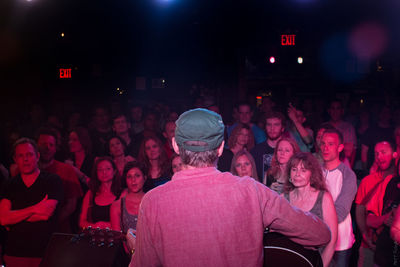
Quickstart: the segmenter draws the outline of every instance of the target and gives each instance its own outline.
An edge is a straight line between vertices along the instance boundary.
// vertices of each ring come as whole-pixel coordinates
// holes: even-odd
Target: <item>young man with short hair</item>
[[[336,129],[330,129],[325,131],[322,137],[320,149],[323,161],[323,172],[326,178],[326,183],[334,201],[338,219],[338,240],[336,246],[336,250],[332,259],[334,266],[349,266],[349,262],[351,254],[351,249],[355,240],[353,232],[352,223],[350,212],[353,200],[357,191],[356,176],[352,170],[339,159],[339,155],[344,149],[342,134]]]
[[[285,128],[285,118],[283,114],[279,112],[272,112],[267,114],[265,118],[266,124],[265,129],[267,137],[267,140],[257,145],[250,151],[255,161],[257,170],[257,174],[260,181],[263,181],[264,173],[270,168],[273,155],[275,147],[284,132]]]

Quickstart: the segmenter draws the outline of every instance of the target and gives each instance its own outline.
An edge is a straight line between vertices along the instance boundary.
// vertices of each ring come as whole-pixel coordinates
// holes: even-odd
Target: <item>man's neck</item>
[[[274,140],[272,140],[268,138],[267,141],[268,145],[273,148],[275,148],[278,141],[279,141],[280,137]]]
[[[324,162],[324,168],[328,170],[332,170],[336,168],[340,165],[341,161],[340,162],[339,158],[333,160],[332,161],[326,162]]]
[[[40,172],[39,168],[36,168],[32,173],[26,174],[22,174],[21,172],[21,177],[24,183],[27,187],[29,187],[35,182],[38,177],[40,173]]]
[[[343,121],[340,119],[335,121],[331,120],[329,121],[329,125],[330,124],[335,127],[341,122]]]
[[[45,162],[39,161],[39,166],[41,169],[45,169],[52,165],[54,162],[54,158],[52,159],[48,162]]]
[[[395,173],[395,169],[396,169],[394,165],[392,163],[392,166],[391,166],[387,169],[383,171],[382,170],[378,170],[381,172],[382,176],[383,180],[384,179],[388,176],[390,175],[394,175]]]
[[[129,132],[124,132],[126,133],[122,133],[116,134],[123,139],[126,143],[128,145],[130,144],[131,140],[130,135],[129,137]]]

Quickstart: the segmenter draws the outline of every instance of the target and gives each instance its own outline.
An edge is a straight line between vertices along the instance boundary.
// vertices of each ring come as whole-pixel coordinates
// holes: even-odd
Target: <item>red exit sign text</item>
[[[60,71],[59,76],[61,78],[71,78],[71,69],[64,69],[60,68],[59,71]]]
[[[281,45],[284,46],[294,46],[295,44],[295,39],[296,35],[281,35]]]

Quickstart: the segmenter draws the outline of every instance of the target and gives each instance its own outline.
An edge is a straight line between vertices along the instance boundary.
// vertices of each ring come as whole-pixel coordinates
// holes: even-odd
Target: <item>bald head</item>
[[[390,143],[386,141],[383,141],[376,144],[374,152],[375,152],[375,162],[377,165],[380,171],[385,171],[394,166],[395,159],[397,156],[397,154]]]

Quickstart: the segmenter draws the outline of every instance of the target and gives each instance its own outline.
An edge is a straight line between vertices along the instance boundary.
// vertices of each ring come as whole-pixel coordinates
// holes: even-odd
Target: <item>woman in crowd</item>
[[[335,251],[337,236],[337,230],[338,224],[336,212],[332,197],[328,191],[327,191],[320,165],[315,157],[311,153],[305,152],[299,152],[291,157],[291,158],[287,164],[286,173],[287,177],[290,177],[285,186],[285,198],[294,206],[304,211],[310,212],[314,214],[324,221],[329,227],[331,231],[331,240],[322,250],[321,256],[322,258],[324,267],[329,266],[329,264]]]
[[[125,167],[123,173],[123,180],[122,178],[123,187],[127,187],[127,194],[123,197],[113,203],[110,210],[111,224],[111,229],[119,231],[127,232],[129,228],[136,230],[136,225],[138,216],[139,206],[144,195],[143,188],[146,178],[144,172],[144,166],[139,162],[128,162]]]
[[[179,171],[182,170],[182,162],[180,156],[178,154],[174,153],[171,157],[171,163],[172,171],[174,174]]]
[[[115,163],[120,176],[122,176],[124,169],[126,163],[133,161],[136,159],[129,155],[126,155],[126,147],[127,147],[125,142],[121,137],[117,136],[114,136],[108,140],[108,151]]]
[[[82,229],[90,226],[104,228],[111,227],[110,218],[110,208],[112,203],[119,197],[121,188],[120,187],[120,179],[114,161],[109,157],[101,157],[95,160],[92,177],[89,184],[89,190],[86,194],[83,201],[79,225]]]
[[[144,193],[160,185],[165,183],[170,180],[170,163],[168,159],[165,151],[161,142],[158,138],[154,136],[145,137],[141,145],[139,152],[138,160],[144,164],[146,170],[145,174],[148,178],[144,186]]]
[[[76,167],[77,174],[81,181],[87,184],[91,175],[92,170],[94,161],[94,156],[91,154],[92,150],[92,144],[89,133],[87,129],[82,127],[78,127],[69,133],[69,139],[68,143],[69,147],[69,150],[71,154],[71,158],[65,162]]]
[[[248,150],[249,151],[254,147],[255,143],[253,134],[249,126],[247,125],[242,124],[238,124],[232,131],[232,132],[228,140],[228,146],[231,151],[235,154],[240,151],[244,149]]]
[[[247,176],[251,177],[257,180],[258,180],[258,178],[254,159],[253,158],[250,153],[246,150],[242,150],[238,152],[235,155],[232,160],[231,167],[231,173],[240,177]]]
[[[273,190],[281,194],[283,191],[284,185],[288,178],[285,172],[287,163],[294,154],[300,151],[300,150],[297,144],[293,139],[287,138],[281,138],[277,143],[271,163],[271,168],[267,171],[265,176],[262,182]]]

